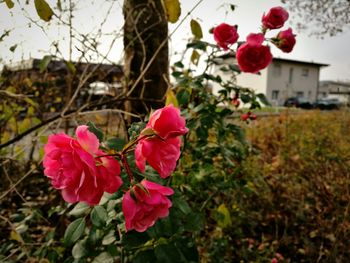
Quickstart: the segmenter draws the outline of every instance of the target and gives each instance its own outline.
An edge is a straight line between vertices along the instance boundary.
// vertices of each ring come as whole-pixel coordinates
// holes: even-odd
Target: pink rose
[[[83,125],[77,127],[76,132],[77,140],[63,133],[50,135],[47,143],[44,148],[45,154],[43,162],[44,169],[44,174],[51,179],[51,183],[54,188],[60,190],[65,201],[71,203],[82,201],[92,205],[98,204],[104,192],[115,193],[122,184],[122,180],[119,176],[120,172],[120,166],[117,160],[110,156],[106,157],[99,157],[107,154],[99,149],[99,142],[96,136],[88,130],[87,126]]]
[[[246,43],[242,44],[237,50],[236,56],[238,64],[241,70],[245,72],[255,73],[267,67],[271,63],[272,59],[272,55],[268,46],[262,45],[264,39],[264,35],[260,33],[256,34],[251,33],[247,37]]]
[[[280,49],[284,52],[288,53],[292,51],[296,42],[295,36],[293,33],[291,28],[286,29],[288,30],[280,31],[278,34],[273,40],[272,42]]]
[[[274,7],[273,9],[272,7],[266,15],[264,14],[262,18],[262,23],[264,28],[273,29],[277,29],[282,27],[287,20],[289,16],[288,12],[283,8],[281,7]]]
[[[154,168],[159,174],[162,178],[166,178],[175,170],[177,161],[180,156],[180,147],[181,143],[180,138],[176,137],[174,138],[169,138],[165,140],[158,138],[149,138],[141,140],[138,144],[135,150],[135,158],[137,167],[139,168],[141,172],[145,172],[145,168],[146,160],[150,166]]]
[[[171,188],[167,187],[145,180],[143,180],[140,187],[137,185],[133,186],[131,190],[127,191],[123,198],[122,203],[122,208],[125,219],[125,225],[127,231],[134,229],[139,232],[143,232],[150,227],[153,226],[158,219],[161,218],[167,217],[169,213],[169,209],[172,205],[171,201],[166,197],[173,194],[174,192]]]
[[[180,116],[180,110],[171,104],[157,110],[151,115],[148,123],[145,128],[151,128],[163,139],[171,138],[182,135],[187,134],[188,130],[185,125],[186,125],[185,119]]]
[[[231,45],[237,42],[239,36],[237,32],[237,26],[232,26],[228,24],[224,23],[222,23],[213,29],[214,38],[218,45],[219,46],[225,50],[229,49],[228,48],[228,45]]]
[[[180,156],[180,151],[181,141],[178,136],[186,134],[188,130],[185,126],[185,119],[180,116],[180,111],[172,105],[169,105],[161,109],[156,110],[151,116],[146,128],[151,128],[158,136],[141,139],[138,143],[135,150],[135,158],[136,164],[140,171],[144,173],[145,169],[146,161],[159,173],[162,178],[166,178],[175,170],[177,161]]]

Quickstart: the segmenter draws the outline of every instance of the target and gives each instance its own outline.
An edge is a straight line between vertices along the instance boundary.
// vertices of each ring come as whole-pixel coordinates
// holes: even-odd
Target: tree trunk
[[[168,32],[168,23],[160,0],[124,0],[123,12],[125,21],[124,28],[124,49],[125,53],[124,62],[124,71],[127,89],[130,93],[130,97],[137,98],[141,100],[131,100],[127,102],[126,108],[133,113],[141,115],[148,113],[151,108],[154,109],[164,106],[164,98],[168,85],[169,73],[168,40],[167,42]],[[142,77],[139,82],[135,83],[140,76]],[[136,84],[133,91],[129,90]],[[143,70],[145,73],[141,76]],[[153,62],[150,62],[152,58]]]

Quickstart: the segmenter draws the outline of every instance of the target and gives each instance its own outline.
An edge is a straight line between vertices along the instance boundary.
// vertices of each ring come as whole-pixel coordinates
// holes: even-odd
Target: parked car
[[[331,110],[338,109],[340,108],[342,104],[339,99],[335,98],[321,98],[323,99],[318,99],[315,103],[314,107],[323,110]]]
[[[294,107],[306,109],[312,109],[314,107],[313,103],[304,98],[295,97],[291,97],[286,100],[284,104],[285,107]]]

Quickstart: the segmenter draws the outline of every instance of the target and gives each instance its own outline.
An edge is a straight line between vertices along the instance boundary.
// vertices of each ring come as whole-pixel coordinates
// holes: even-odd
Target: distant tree
[[[296,22],[296,26],[301,30],[305,30],[309,31],[311,35],[315,35],[319,37],[322,37],[326,35],[333,36],[337,35],[349,29],[350,23],[350,0],[281,0],[281,2],[286,4],[288,9],[293,13],[297,15],[293,17]]]

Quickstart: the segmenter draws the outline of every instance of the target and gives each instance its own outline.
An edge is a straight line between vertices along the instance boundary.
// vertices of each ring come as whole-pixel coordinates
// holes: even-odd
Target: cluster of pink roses
[[[280,32],[274,37],[270,39],[266,39],[265,36],[268,30],[278,29],[284,26],[285,23],[289,16],[288,12],[283,7],[275,7],[270,9],[268,13],[263,15],[262,20],[262,33],[252,33],[248,35],[245,42],[237,48],[236,55],[237,62],[241,70],[244,72],[256,73],[265,68],[271,63],[273,57],[270,51],[270,47],[262,44],[266,40],[272,43],[284,52],[291,52],[296,42],[296,40],[291,28]],[[213,29],[214,38],[218,45],[225,50],[227,50],[229,45],[236,43],[239,37],[237,30],[237,26],[233,26],[223,23]]]
[[[99,149],[100,145],[98,138],[88,130],[88,126],[83,125],[76,128],[76,139],[62,133],[49,136],[48,143],[44,146],[45,154],[43,163],[45,175],[50,178],[53,187],[60,190],[65,201],[72,203],[80,201],[93,205],[98,204],[104,192],[115,193],[123,184],[120,174],[121,168],[118,160],[111,155]],[[180,136],[185,134],[189,131],[185,126],[185,120],[180,115],[180,111],[171,104],[161,109],[156,110],[151,116],[145,130],[152,130],[151,135],[142,135],[133,143],[136,144],[135,154],[136,166],[144,173],[146,160],[163,178],[168,177],[174,170],[180,155]],[[172,204],[167,197],[173,194],[173,189],[149,181],[145,179],[139,183],[135,182],[127,163],[123,162],[124,167],[130,178],[132,186],[125,194],[122,201],[122,208],[125,219],[126,230],[144,231],[155,223],[157,219],[166,217]],[[118,155],[124,160],[126,152],[122,152]]]

